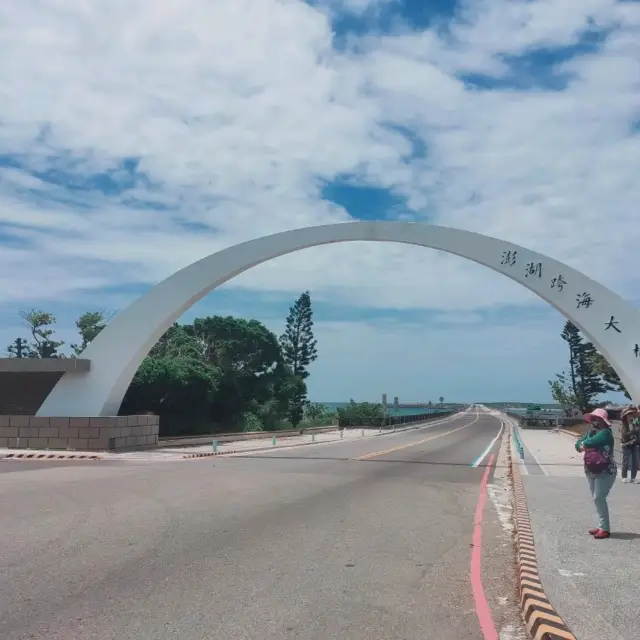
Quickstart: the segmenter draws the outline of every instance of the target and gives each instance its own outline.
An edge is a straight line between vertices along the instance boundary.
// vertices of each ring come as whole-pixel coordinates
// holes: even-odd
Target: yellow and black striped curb
[[[206,452],[190,454],[183,455],[181,459],[191,459],[207,457],[218,456],[232,454],[241,452],[241,450],[228,450],[230,451],[216,452]]]
[[[577,640],[552,605],[544,591],[539,575],[532,528],[522,481],[518,468],[511,455],[509,455],[514,489],[518,591],[522,613],[526,627],[533,640]]]
[[[91,454],[56,454],[34,453],[12,453],[1,457],[2,460],[31,460],[35,461],[44,460],[103,460],[102,456]]]

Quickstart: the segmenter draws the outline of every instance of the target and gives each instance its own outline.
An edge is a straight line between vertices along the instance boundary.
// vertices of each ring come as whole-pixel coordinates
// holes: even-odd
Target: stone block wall
[[[85,451],[104,451],[119,452],[151,449],[157,447],[159,430],[159,417],[154,415],[142,415],[111,417],[40,417],[17,415],[0,415],[0,448]]]

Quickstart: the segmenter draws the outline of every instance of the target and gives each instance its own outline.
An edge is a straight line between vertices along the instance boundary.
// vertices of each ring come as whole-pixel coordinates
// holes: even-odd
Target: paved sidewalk
[[[611,539],[599,541],[592,538],[586,531],[597,524],[597,517],[584,476],[581,457],[574,449],[575,437],[554,431],[520,429],[519,433],[525,448],[525,467],[530,471],[538,465],[543,474],[530,473],[522,478],[530,512],[541,579],[546,592],[558,612],[579,640],[637,640],[640,636],[640,602],[638,594],[640,583],[640,485],[623,485],[618,478],[610,495],[610,504],[613,532]]]
[[[520,460],[520,470],[523,475],[539,475],[573,477],[584,477],[582,457],[574,448],[576,438],[558,430],[550,429],[529,429],[518,427],[518,433],[524,446],[525,454],[524,465]]]
[[[451,421],[453,416],[441,419],[436,419],[410,426],[384,430],[377,428],[361,428],[345,429],[342,436],[339,429],[327,432],[282,438],[277,438],[277,432],[274,432],[276,439],[274,446],[271,439],[255,439],[221,443],[217,448],[217,453],[230,455],[260,451],[276,448],[284,448],[342,441],[385,436],[417,429],[424,429]],[[187,456],[210,454],[214,453],[212,443],[205,445],[161,448],[153,450],[121,453],[101,452],[97,454],[101,459],[135,462],[145,462],[182,460]],[[68,451],[48,451],[2,448],[0,452],[0,459],[10,454],[55,454],[61,456],[95,456],[97,452]]]

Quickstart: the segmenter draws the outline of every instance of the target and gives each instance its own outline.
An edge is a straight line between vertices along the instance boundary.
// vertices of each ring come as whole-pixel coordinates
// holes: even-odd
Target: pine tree
[[[624,394],[628,401],[632,399],[624,384],[617,373],[602,354],[596,352],[593,357],[592,362],[592,367],[595,372],[600,375],[605,385],[607,391],[611,391]]]
[[[57,352],[66,343],[53,339],[55,331],[52,327],[56,321],[55,316],[48,312],[33,310],[28,311],[21,311],[20,316],[33,339],[32,344],[27,344],[25,340],[19,339],[7,348],[10,357],[39,358],[54,358],[65,357]]]
[[[318,357],[316,340],[313,333],[313,314],[310,293],[306,290],[290,308],[286,323],[286,328],[280,339],[280,343],[284,361],[296,378],[303,382],[309,375],[308,367]],[[299,389],[291,400],[289,408],[289,419],[294,426],[300,423],[304,414],[304,408],[307,403],[307,393],[306,384],[301,384]]]
[[[19,337],[12,344],[7,347],[6,351],[10,358],[23,358],[34,357],[33,353],[28,344],[27,341]]]
[[[306,290],[290,308],[285,330],[280,339],[281,346],[285,363],[290,367],[293,374],[305,380],[309,375],[307,368],[311,363],[317,359],[317,341],[314,337],[313,330],[313,314],[310,295]]]
[[[88,312],[84,313],[77,319],[75,323],[82,340],[81,344],[74,344],[70,345],[75,355],[79,356],[107,324],[110,319],[107,315],[105,311],[96,311],[94,312]]]
[[[570,369],[566,384],[575,400],[579,409],[583,412],[589,412],[595,405],[595,398],[607,390],[599,374],[594,368],[594,359],[597,353],[592,343],[585,342],[577,327],[568,320],[564,326],[561,336],[567,343],[569,350],[569,359]],[[565,381],[561,376],[557,376],[561,383]]]

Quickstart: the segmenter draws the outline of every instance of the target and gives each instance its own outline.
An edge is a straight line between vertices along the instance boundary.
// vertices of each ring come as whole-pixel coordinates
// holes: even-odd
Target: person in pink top
[[[590,413],[585,415],[584,419],[591,427],[590,431],[577,441],[575,446],[576,450],[584,454],[584,469],[599,520],[598,526],[588,530],[595,539],[605,539],[610,537],[610,519],[607,498],[615,482],[617,474],[617,467],[614,457],[614,439],[607,411],[603,408],[596,408]]]

